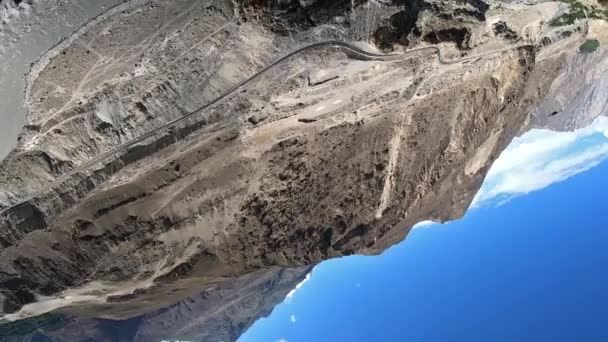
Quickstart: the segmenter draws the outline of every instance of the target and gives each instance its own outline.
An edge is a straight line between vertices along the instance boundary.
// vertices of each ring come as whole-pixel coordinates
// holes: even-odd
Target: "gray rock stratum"
[[[305,267],[330,258],[354,254],[377,254],[405,238],[411,226],[422,220],[446,221],[464,215],[492,163],[515,136],[532,127],[574,129],[607,112],[606,12],[592,0],[584,2],[597,16],[554,24],[570,10],[566,3],[463,0],[324,1],[141,0],[123,3],[96,17],[39,58],[26,77],[25,102],[27,121],[15,149],[0,163],[0,311],[9,322],[54,310],[122,319],[153,311],[191,295],[280,267]],[[581,52],[580,45],[593,38],[601,45],[595,52]]]

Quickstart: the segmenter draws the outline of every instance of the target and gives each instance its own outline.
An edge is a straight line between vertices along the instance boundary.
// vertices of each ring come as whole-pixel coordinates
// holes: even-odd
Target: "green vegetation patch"
[[[598,40],[594,39],[588,39],[579,47],[579,51],[582,53],[591,53],[595,52],[600,45]]]
[[[569,11],[554,19],[550,22],[550,26],[556,27],[561,26],[565,26],[573,24],[577,20],[587,18],[608,20],[608,10],[604,10],[597,8],[590,8],[575,0],[558,0],[562,2],[569,4]]]

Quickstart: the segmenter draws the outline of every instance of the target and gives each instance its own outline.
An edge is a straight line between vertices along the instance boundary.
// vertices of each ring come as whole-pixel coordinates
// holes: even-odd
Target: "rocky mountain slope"
[[[205,289],[277,267],[304,267],[331,258],[354,254],[377,254],[405,238],[410,227],[422,220],[446,221],[464,215],[490,166],[514,136],[532,127],[573,129],[606,112],[606,24],[601,4],[585,4],[597,16],[574,17],[571,4],[556,2],[518,2],[473,0],[301,1],[156,0],[126,2],[97,17],[39,58],[26,77],[25,100],[28,121],[14,150],[0,163],[0,307],[5,320],[15,320],[61,308],[121,319],[154,310]],[[302,50],[276,65],[272,62],[307,45],[332,41]],[[580,46],[591,39],[600,43],[595,51],[581,51]]]
[[[158,310],[132,317],[123,311],[126,316],[124,320],[115,320],[91,317],[91,313],[103,317],[103,312],[87,307],[85,312],[79,312],[77,307],[72,312],[60,314],[55,313],[6,324],[0,331],[0,338],[4,341],[98,341],[173,341],[177,340],[194,341],[234,341],[259,318],[267,316],[276,304],[282,302],[294,287],[305,279],[313,267],[305,267],[285,269],[273,267],[265,270],[248,274],[235,281],[219,282],[213,287]],[[120,310],[121,303],[115,303],[113,307],[103,308],[114,315]]]
[[[0,113],[0,159],[4,157],[17,144],[17,137],[23,126],[27,121],[25,117],[26,110],[23,97],[26,80],[23,75],[28,73],[32,63],[36,62],[47,51],[71,36],[77,29],[96,17],[106,12],[111,8],[123,2],[122,0],[98,0],[94,1],[66,0],[60,2],[54,1],[32,0],[2,0],[0,4],[0,58],[3,62],[0,66],[0,96],[2,100],[2,109]],[[49,12],[53,14],[52,18],[49,17]]]

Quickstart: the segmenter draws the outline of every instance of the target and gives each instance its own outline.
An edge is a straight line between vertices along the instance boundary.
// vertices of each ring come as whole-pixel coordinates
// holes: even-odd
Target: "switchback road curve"
[[[394,61],[402,59],[416,53],[424,51],[432,51],[436,53],[440,64],[453,64],[476,58],[480,58],[489,55],[507,51],[522,47],[522,46],[509,47],[502,49],[493,51],[478,55],[469,56],[454,60],[445,60],[442,55],[441,51],[438,47],[434,46],[423,47],[403,52],[405,53],[385,54],[378,54],[364,50],[352,44],[346,42],[335,40],[329,40],[327,41],[313,43],[299,48],[274,61],[245,80],[234,86],[215,99],[187,114],[173,120],[138,137],[121,144],[70,170],[20,201],[5,208],[0,211],[0,215],[4,216],[9,210],[20,205],[30,201],[49,190],[61,184],[77,173],[85,170],[99,163],[102,163],[118,153],[127,149],[164,130],[169,129],[181,122],[195,115],[220,102],[231,95],[239,91],[252,82],[264,75],[272,68],[298,54],[312,50],[329,47],[337,47],[355,55],[351,57],[367,60]]]

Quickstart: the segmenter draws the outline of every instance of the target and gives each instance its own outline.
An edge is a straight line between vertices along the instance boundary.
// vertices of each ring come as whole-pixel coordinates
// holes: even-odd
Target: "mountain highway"
[[[410,50],[403,53],[385,54],[380,54],[366,51],[352,44],[346,42],[335,40],[330,40],[326,41],[314,43],[299,48],[289,53],[269,64],[248,78],[224,92],[224,93],[213,100],[191,112],[181,117],[175,119],[140,136],[119,145],[99,155],[94,158],[79,165],[47,184],[40,189],[14,204],[0,211],[0,215],[5,214],[8,210],[31,200],[51,189],[61,184],[77,173],[85,170],[97,164],[105,161],[117,154],[143,141],[164,130],[172,128],[177,124],[195,115],[220,102],[233,94],[238,92],[252,82],[264,75],[272,68],[298,54],[312,50],[330,47],[337,47],[347,52],[350,52],[352,57],[359,58],[365,60],[394,61],[403,59],[413,54],[425,51],[432,51],[437,54],[439,63],[445,65],[459,63],[465,61],[511,50],[525,46],[521,46],[509,47],[477,55],[469,56],[453,60],[445,60],[442,55],[441,50],[435,46],[422,47]]]

